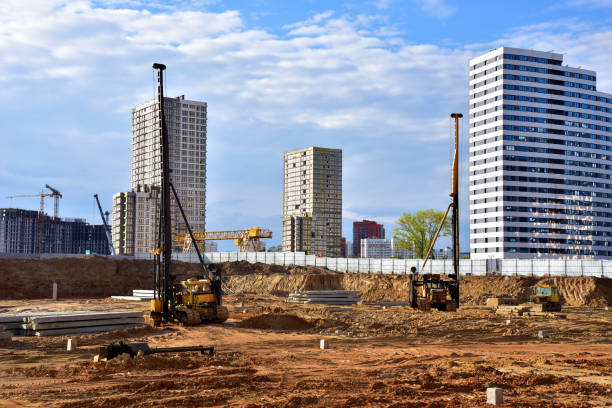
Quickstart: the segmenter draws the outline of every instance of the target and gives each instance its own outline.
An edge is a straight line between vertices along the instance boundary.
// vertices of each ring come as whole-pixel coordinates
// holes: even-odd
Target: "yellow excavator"
[[[561,305],[558,287],[554,285],[540,284],[533,288],[532,295],[530,299],[534,304],[531,310],[543,312],[561,312]]]

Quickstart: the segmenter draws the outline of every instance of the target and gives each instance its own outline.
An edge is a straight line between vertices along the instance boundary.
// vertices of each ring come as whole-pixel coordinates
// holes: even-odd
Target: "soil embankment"
[[[51,286],[54,281],[59,284],[59,296],[65,298],[107,297],[113,295],[130,295],[133,288],[152,288],[152,262],[144,260],[115,259],[94,256],[85,258],[27,259],[0,259],[0,299],[26,299],[47,298],[51,297]],[[317,290],[336,289],[359,290],[364,301],[400,301],[408,299],[409,277],[405,275],[338,273],[319,267],[285,266],[249,263],[243,261],[218,264],[226,283],[233,293],[253,293],[265,295],[284,296],[295,290]],[[612,305],[612,279],[589,277],[563,277],[547,278],[484,276],[469,276],[461,278],[461,298],[467,304],[484,305],[488,296],[515,296],[521,301],[528,301],[533,286],[539,283],[553,283],[558,285],[564,301],[569,306],[599,306]],[[179,277],[193,276],[202,273],[199,264],[174,262],[175,274]]]

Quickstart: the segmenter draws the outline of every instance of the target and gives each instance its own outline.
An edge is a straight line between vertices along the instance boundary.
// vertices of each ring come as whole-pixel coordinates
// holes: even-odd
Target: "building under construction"
[[[37,211],[12,208],[2,208],[0,212],[0,253],[23,254],[80,254],[93,253],[105,255],[110,254],[104,225],[90,225],[82,219],[64,219],[42,215]]]
[[[284,154],[283,222],[282,229],[282,251],[301,252],[326,256],[337,257],[341,256],[342,239],[341,235],[342,225],[342,150],[316,147],[309,147]]]
[[[159,201],[161,173],[161,163],[159,129],[159,108],[156,99],[133,108],[132,117],[132,146],[131,191],[114,194],[113,202],[113,243],[118,255],[131,255],[150,252],[156,246],[159,210]],[[187,218],[194,232],[204,232],[205,228],[207,113],[207,102],[187,100],[182,96],[175,98],[164,98],[164,110],[169,142],[169,156],[172,182],[176,189]],[[188,232],[174,200],[171,200],[172,235]]]

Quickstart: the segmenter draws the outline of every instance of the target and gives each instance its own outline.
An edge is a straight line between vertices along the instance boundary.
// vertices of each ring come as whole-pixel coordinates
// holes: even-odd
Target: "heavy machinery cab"
[[[206,306],[212,306],[216,304],[215,296],[211,288],[211,281],[208,279],[188,279],[188,280],[180,282],[180,287],[179,296],[181,296],[181,304],[195,306],[199,305]]]
[[[554,285],[537,285],[532,292],[532,301],[539,304],[542,303],[559,303],[560,299],[558,287]]]
[[[561,305],[559,292],[557,286],[553,285],[538,285],[532,289],[531,301],[537,305],[538,311],[547,312],[557,312],[561,311]]]
[[[443,311],[454,311],[458,302],[458,285],[456,280],[443,280],[439,274],[425,274],[421,275],[411,275],[409,299],[411,306],[422,310],[427,310],[431,307]],[[447,300],[447,295],[451,297]]]

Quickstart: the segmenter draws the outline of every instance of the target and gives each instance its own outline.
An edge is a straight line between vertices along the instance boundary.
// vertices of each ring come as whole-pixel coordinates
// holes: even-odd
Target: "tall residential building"
[[[612,95],[597,91],[595,71],[563,65],[563,54],[502,47],[470,60],[470,97],[469,142],[471,258],[475,259],[492,258],[573,258],[612,257],[608,247],[612,226],[612,154],[606,152],[612,150]]]
[[[314,147],[284,153],[283,223],[282,228],[282,251],[303,252],[310,254],[320,254],[324,256],[339,257],[341,253],[342,205],[342,150]]]
[[[385,230],[383,225],[379,224],[374,221],[366,220],[360,221],[353,221],[353,255],[359,257],[361,256],[361,245],[360,240],[369,238],[384,239],[385,237]]]
[[[154,211],[158,204],[150,202],[161,184],[161,161],[158,107],[156,99],[133,108],[132,117],[132,156],[131,189],[135,206],[131,210],[127,193],[120,193],[115,196],[114,204],[119,206],[112,211],[120,217],[112,223],[123,228],[113,232],[113,241],[121,244],[118,248],[124,248],[128,255],[133,249],[134,253],[149,252],[156,244],[156,232],[151,235],[151,231],[156,231],[159,214]],[[183,95],[176,98],[164,98],[164,110],[169,140],[169,158],[171,173],[171,180],[176,190],[193,231],[205,232],[206,169],[207,115],[207,102],[186,100]],[[172,234],[187,232],[185,224],[173,197],[171,196]],[[132,235],[126,231],[135,231]],[[143,238],[138,238],[140,232]],[[139,207],[139,201],[143,206]]]

